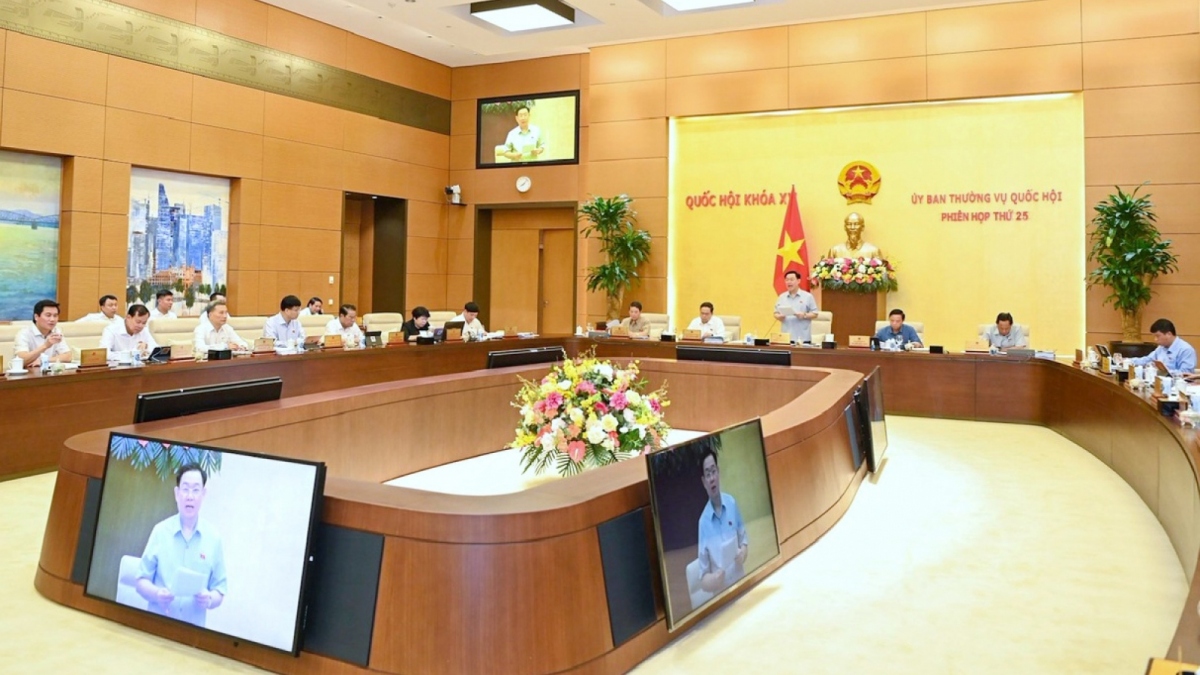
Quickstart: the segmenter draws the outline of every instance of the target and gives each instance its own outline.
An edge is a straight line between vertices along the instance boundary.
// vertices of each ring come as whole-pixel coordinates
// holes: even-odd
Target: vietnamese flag
[[[806,291],[810,291],[810,276],[807,263],[807,251],[802,222],[797,202],[797,194],[793,184],[789,198],[786,213],[780,234],[775,264],[774,287],[777,293],[787,292],[784,275],[790,270],[794,270],[800,274],[800,288]]]

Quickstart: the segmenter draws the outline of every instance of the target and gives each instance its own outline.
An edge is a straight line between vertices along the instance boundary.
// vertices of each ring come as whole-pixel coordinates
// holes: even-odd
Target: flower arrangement
[[[886,260],[875,257],[870,258],[861,257],[857,258],[823,258],[814,265],[811,280],[825,289],[865,293],[873,293],[881,291],[895,291],[898,287],[894,267]]]
[[[664,410],[668,405],[665,386],[651,393],[645,393],[646,380],[640,378],[637,362],[632,362],[623,368],[595,357],[593,352],[555,365],[540,381],[525,380],[512,405],[520,410],[521,422],[509,447],[521,451],[523,472],[542,473],[552,466],[560,475],[567,476],[661,449],[664,445],[669,428],[664,419]]]

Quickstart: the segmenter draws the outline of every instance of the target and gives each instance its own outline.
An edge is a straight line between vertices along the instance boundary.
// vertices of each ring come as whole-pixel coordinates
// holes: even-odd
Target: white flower
[[[567,426],[565,421],[560,418],[556,418],[551,421],[551,426],[552,430],[557,431],[564,429]]]
[[[593,444],[598,444],[608,438],[606,433],[602,427],[598,424],[588,427],[585,434],[587,441]]]
[[[643,426],[638,426],[637,428],[639,436],[639,439],[644,439],[646,434],[646,430]]]
[[[610,437],[606,437],[601,444],[603,448],[607,450],[612,451],[616,449],[616,444],[614,440]]]
[[[572,387],[572,383],[568,380],[565,379],[558,383],[558,388],[563,391],[569,391]]]
[[[614,370],[611,365],[604,363],[598,363],[593,367],[593,371],[610,380],[614,377]]]
[[[625,421],[630,424],[634,424],[636,421],[636,415],[631,409],[627,408],[623,411],[623,416]]]
[[[555,450],[555,438],[554,434],[548,433],[541,437],[540,444],[545,452],[551,452]]]
[[[601,425],[604,431],[609,432],[615,431],[619,425],[617,420],[612,414],[605,414],[601,420]]]
[[[631,389],[625,392],[627,402],[632,406],[639,406],[642,402],[642,398],[639,393]]]
[[[523,416],[529,416],[532,412],[532,407],[528,404],[524,404],[520,409],[520,414]]]
[[[581,408],[573,407],[568,411],[568,415],[572,422],[578,425],[582,425],[584,418],[584,414]]]

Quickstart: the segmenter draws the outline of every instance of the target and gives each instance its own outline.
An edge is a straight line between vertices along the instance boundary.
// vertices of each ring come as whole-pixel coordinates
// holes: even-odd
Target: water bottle
[[[49,353],[43,352],[40,357],[40,372],[44,374],[49,371],[50,365],[50,358]]]
[[[143,360],[142,353],[140,349],[133,349],[133,363],[134,367],[139,367],[143,366]]]

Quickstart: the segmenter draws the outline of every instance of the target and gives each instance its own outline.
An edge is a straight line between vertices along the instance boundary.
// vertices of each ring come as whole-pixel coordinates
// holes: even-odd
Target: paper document
[[[171,591],[177,599],[186,598],[190,598],[198,593],[207,589],[208,574],[197,572],[193,570],[185,568],[181,568],[177,571]]]
[[[731,572],[735,564],[738,549],[736,537],[731,537],[722,540],[720,549],[719,560],[719,568]]]

